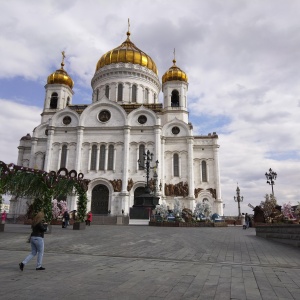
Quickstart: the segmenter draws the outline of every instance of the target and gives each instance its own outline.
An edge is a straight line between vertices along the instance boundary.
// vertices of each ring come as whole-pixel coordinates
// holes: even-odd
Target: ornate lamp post
[[[238,202],[238,218],[242,217],[241,216],[240,206],[240,202],[243,202],[243,196],[240,196],[240,189],[237,185],[236,194],[236,196],[234,196],[234,201],[237,202]]]
[[[150,193],[149,181],[149,177],[150,171],[151,169],[155,169],[156,178],[157,176],[156,169],[158,165],[158,160],[156,160],[155,165],[156,166],[151,167],[150,164],[153,158],[153,153],[150,153],[150,152],[148,149],[147,152],[143,154],[144,158],[144,160],[142,163],[139,158],[139,161],[138,159],[139,167],[146,170],[146,184],[145,191],[146,193]]]
[[[274,179],[275,181],[277,177],[277,173],[275,172],[270,168],[269,171],[269,173],[266,172],[265,174],[267,181],[268,184],[272,186],[272,193],[274,197],[274,193],[273,186],[275,183]]]

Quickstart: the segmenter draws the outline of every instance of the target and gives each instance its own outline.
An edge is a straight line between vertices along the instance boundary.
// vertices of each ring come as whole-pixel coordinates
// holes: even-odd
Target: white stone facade
[[[40,125],[33,130],[33,136],[27,135],[20,140],[18,164],[48,171],[56,171],[63,167],[83,173],[86,178],[91,180],[88,192],[88,209],[95,213],[104,214],[109,211],[113,214],[120,214],[122,209],[126,215],[134,203],[134,194],[137,189],[145,186],[146,175],[144,170],[140,169],[138,161],[141,157],[141,150],[150,151],[153,155],[153,164],[158,159],[157,178],[157,194],[162,202],[164,199],[172,210],[174,197],[180,198],[183,207],[193,209],[197,201],[210,201],[214,212],[223,215],[218,157],[218,137],[215,133],[204,136],[194,136],[192,124],[188,120],[187,97],[188,83],[180,80],[167,81],[162,85],[163,103],[158,102],[161,85],[159,78],[153,71],[137,64],[125,63],[117,63],[102,67],[95,74],[92,80],[91,105],[72,105],[73,90],[65,84],[46,84],[45,102]],[[178,92],[178,106],[171,105],[172,90]],[[76,209],[76,197],[68,197],[69,210]],[[56,108],[50,105],[53,93],[57,94]],[[122,95],[118,90],[122,85]],[[151,170],[150,179],[155,174]]]

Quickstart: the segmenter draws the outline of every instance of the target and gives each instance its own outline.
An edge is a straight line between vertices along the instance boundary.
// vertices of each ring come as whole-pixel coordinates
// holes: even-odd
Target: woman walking
[[[44,232],[46,232],[47,228],[47,223],[44,222],[44,214],[43,212],[39,212],[33,219],[32,226],[32,232],[30,236],[31,252],[19,265],[21,271],[23,271],[25,265],[37,254],[37,257],[36,270],[45,270],[45,269],[42,265],[43,256],[44,252]]]

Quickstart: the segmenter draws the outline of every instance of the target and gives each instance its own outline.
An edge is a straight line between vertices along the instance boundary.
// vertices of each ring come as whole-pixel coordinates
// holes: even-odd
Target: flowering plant
[[[284,203],[282,208],[282,212],[285,218],[290,219],[294,219],[297,217],[294,214],[292,207],[289,201],[288,203]]]
[[[62,217],[64,213],[67,209],[67,202],[62,200],[63,201],[58,201],[57,199],[53,199],[52,202],[52,215],[53,219],[58,219],[61,215]]]

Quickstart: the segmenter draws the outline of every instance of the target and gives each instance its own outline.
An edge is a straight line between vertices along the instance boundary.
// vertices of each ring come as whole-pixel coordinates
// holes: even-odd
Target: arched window
[[[58,99],[58,95],[55,91],[54,93],[52,93],[50,101],[50,108],[52,109],[56,109],[57,107]]]
[[[173,165],[174,177],[179,177],[179,158],[178,154],[174,154],[173,157]]]
[[[60,168],[66,168],[67,154],[67,147],[68,146],[64,145],[62,147],[61,155],[61,159]]]
[[[118,84],[118,99],[116,100],[120,101],[123,101],[123,86],[120,82],[120,84]]]
[[[114,147],[113,145],[109,145],[108,152],[108,170],[113,170],[114,158]]]
[[[70,104],[70,97],[67,97],[67,106],[71,105]]]
[[[101,145],[100,148],[100,153],[99,168],[100,170],[104,170],[105,168],[105,151],[106,153],[105,145]]]
[[[174,107],[179,107],[179,92],[177,90],[173,90],[171,96],[171,106]]]
[[[95,145],[92,146],[91,157],[91,161],[90,170],[96,170],[96,166],[97,150],[97,146]]]
[[[153,98],[154,103],[156,103],[156,93],[154,93]]]
[[[105,90],[105,95],[109,100],[109,87],[110,86],[106,85]]]
[[[132,87],[132,102],[137,102],[137,87],[138,86],[134,85]]]
[[[202,167],[202,182],[207,182],[207,166],[206,161],[202,161],[201,165]]]
[[[145,101],[148,102],[149,98],[149,91],[146,87],[145,92]]]
[[[145,157],[144,155],[145,151],[145,147],[144,145],[140,145],[139,148],[139,170],[143,170],[144,169],[143,167],[145,164]]]

